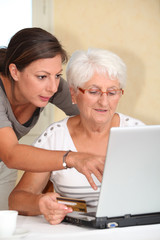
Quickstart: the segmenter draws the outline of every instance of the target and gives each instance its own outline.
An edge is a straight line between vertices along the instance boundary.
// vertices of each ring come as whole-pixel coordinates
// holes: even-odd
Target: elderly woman
[[[126,67],[124,63],[118,56],[111,52],[100,49],[90,49],[87,51],[76,51],[72,56],[68,64],[66,74],[72,97],[72,101],[77,104],[80,112],[78,116],[69,117],[48,127],[46,131],[39,137],[34,146],[47,149],[58,150],[75,151],[97,154],[105,157],[111,127],[124,127],[142,125],[144,124],[140,121],[116,112],[117,105],[124,92],[124,88],[126,80]],[[67,155],[64,160],[67,169],[45,173],[25,173],[23,177],[11,194],[9,199],[10,209],[14,209],[18,210],[20,214],[33,215],[43,214],[48,222],[52,224],[56,224],[61,222],[67,213],[73,210],[57,202],[56,197],[60,195],[62,196],[82,199],[86,200],[88,206],[96,206],[101,184],[93,175],[98,190],[93,190],[84,175],[80,173],[74,168],[69,168]],[[54,188],[56,193],[51,193],[41,194],[49,178],[53,182]]]

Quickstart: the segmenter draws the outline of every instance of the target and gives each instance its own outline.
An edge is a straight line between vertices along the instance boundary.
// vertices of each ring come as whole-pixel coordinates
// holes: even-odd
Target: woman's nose
[[[109,99],[106,93],[104,92],[103,92],[100,97],[98,102],[102,105],[104,105],[108,104],[109,100]]]
[[[59,83],[56,79],[52,78],[54,79],[50,79],[48,84],[47,87],[47,91],[54,93],[57,92]]]

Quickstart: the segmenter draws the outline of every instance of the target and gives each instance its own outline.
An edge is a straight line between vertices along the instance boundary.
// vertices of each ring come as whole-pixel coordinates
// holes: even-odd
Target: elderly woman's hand
[[[43,195],[42,196],[39,200],[39,207],[40,211],[44,216],[47,221],[51,224],[54,225],[59,224],[63,220],[67,213],[71,213],[73,211],[72,208],[69,208],[63,204],[58,203],[56,199],[59,195],[60,194],[54,193],[47,193]]]
[[[76,168],[79,172],[85,175],[92,188],[97,191],[97,187],[94,181],[93,180],[92,175],[93,173],[100,182],[101,182],[103,173],[105,160],[105,156],[100,156],[86,153],[72,152],[68,154],[66,161],[67,166]]]

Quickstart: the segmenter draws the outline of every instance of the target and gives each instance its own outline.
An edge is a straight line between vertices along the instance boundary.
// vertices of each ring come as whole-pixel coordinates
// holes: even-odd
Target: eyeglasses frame
[[[83,89],[79,87],[76,88],[80,91],[84,94],[86,94],[84,93],[90,89]],[[112,91],[112,90],[108,91],[104,92],[100,90],[98,90],[101,94],[100,93],[100,97],[105,93],[106,93],[108,97],[108,93],[111,91]],[[117,89],[113,90],[113,91],[121,91],[121,95],[125,94],[124,93],[124,91],[121,87],[121,89]]]

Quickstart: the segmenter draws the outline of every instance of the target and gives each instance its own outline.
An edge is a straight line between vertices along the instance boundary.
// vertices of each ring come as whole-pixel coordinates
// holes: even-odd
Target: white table
[[[62,223],[58,225],[51,225],[41,216],[31,217],[27,216],[18,216],[17,229],[21,230],[25,230],[29,233],[22,239],[27,240],[48,240],[52,239],[59,240],[96,240],[149,240],[160,240],[160,224],[131,227],[127,227],[110,229],[95,229],[75,226],[68,223]]]

